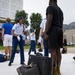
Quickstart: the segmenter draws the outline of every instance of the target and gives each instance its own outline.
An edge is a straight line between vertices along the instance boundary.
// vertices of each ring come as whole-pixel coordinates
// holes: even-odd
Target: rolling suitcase
[[[37,56],[43,56],[42,53],[37,52],[36,55]]]
[[[33,64],[31,65],[27,66],[29,65],[24,65],[18,68],[17,69],[18,75],[39,75],[39,70],[37,64]]]
[[[52,75],[53,69],[53,59],[49,57],[45,57],[41,56],[30,55],[29,58],[28,63],[29,65],[32,61],[33,62],[37,64],[39,69],[40,75]]]

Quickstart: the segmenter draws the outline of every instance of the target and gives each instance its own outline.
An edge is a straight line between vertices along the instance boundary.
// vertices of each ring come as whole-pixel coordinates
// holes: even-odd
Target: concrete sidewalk
[[[75,75],[75,60],[74,62],[73,57],[75,54],[71,53],[66,53],[68,54],[62,54],[62,58],[61,67],[61,75]],[[17,71],[16,70],[20,65],[21,67],[20,62],[20,54],[16,54],[15,57],[14,64],[13,62],[12,66],[9,67],[8,65],[9,61],[2,63],[0,63],[0,75],[18,75]],[[25,54],[25,63],[27,64],[29,56],[28,57],[28,52],[23,53]],[[33,52],[32,53],[33,55]]]
[[[75,48],[67,48],[69,54],[70,53],[75,53]]]

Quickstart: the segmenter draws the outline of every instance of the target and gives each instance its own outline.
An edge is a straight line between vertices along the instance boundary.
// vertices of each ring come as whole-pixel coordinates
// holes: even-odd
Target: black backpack
[[[0,62],[4,62],[5,61],[6,57],[4,54],[0,54]]]

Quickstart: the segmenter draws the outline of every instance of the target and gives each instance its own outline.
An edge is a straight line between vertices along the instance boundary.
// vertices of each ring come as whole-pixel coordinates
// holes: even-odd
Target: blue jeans
[[[36,54],[36,42],[33,40],[31,40],[31,42],[30,49],[28,54],[30,55],[31,51],[34,51],[34,54]]]
[[[44,47],[44,56],[49,56],[48,47],[48,43],[46,39],[44,39],[44,34],[42,34],[43,41]]]
[[[19,44],[20,50],[20,62],[23,63],[24,61],[24,52],[23,43],[22,36],[20,36],[21,40],[19,41],[18,42],[17,37],[13,36],[13,40],[12,45],[13,43],[12,47],[12,51],[11,55],[10,62],[13,63],[15,55],[17,48],[18,43]]]
[[[48,43],[46,39],[43,39],[44,49],[44,56],[49,56],[48,47]]]

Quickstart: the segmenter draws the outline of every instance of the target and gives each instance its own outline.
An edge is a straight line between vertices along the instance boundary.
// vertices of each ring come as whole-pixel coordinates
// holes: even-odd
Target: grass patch
[[[2,46],[0,46],[0,50],[4,50],[4,47]]]
[[[24,45],[24,49],[29,49],[30,47],[30,45],[26,45],[25,47]]]
[[[23,47],[25,48],[23,49],[29,49],[31,47],[28,45]],[[0,46],[0,50],[4,50],[4,47],[2,46]],[[19,49],[19,46],[16,48]]]
[[[29,50],[30,49],[30,45],[26,45],[25,47],[24,45],[24,49],[28,49]],[[4,47],[2,46],[0,46],[0,50],[4,50]],[[19,49],[19,46],[16,48]],[[38,48],[38,46],[35,47]]]
[[[25,47],[24,45],[24,49],[28,49],[29,50],[30,49],[30,45],[26,45]],[[4,50],[4,47],[0,45],[0,50]],[[67,46],[67,48],[75,48],[75,46]],[[36,46],[36,49],[38,49],[38,46]],[[16,48],[19,49],[19,46]]]

